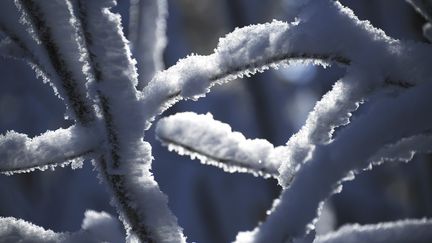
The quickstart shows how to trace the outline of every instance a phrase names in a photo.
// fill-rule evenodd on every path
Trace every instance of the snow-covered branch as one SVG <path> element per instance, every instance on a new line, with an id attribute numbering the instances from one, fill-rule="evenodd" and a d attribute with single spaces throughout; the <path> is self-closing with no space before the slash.
<path id="1" fill-rule="evenodd" d="M 154 117 L 181 99 L 196 99 L 205 95 L 212 86 L 233 80 L 244 75 L 248 76 L 265 70 L 271 67 L 276 68 L 280 65 L 289 64 L 290 60 L 301 60 L 326 65 L 333 62 L 345 65 L 352 65 L 359 71 L 366 71 L 373 80 L 363 85 L 409 87 L 423 81 L 432 71 L 425 65 L 417 65 L 429 58 L 432 51 L 428 46 L 395 40 L 387 36 L 380 30 L 374 28 L 368 22 L 360 21 L 350 10 L 343 7 L 337 2 L 318 1 L 311 4 L 299 17 L 297 22 L 289 23 L 274 21 L 270 23 L 249 26 L 237 29 L 220 40 L 218 46 L 213 54 L 206 56 L 193 55 L 181 60 L 177 64 L 162 72 L 158 73 L 144 90 L 141 98 L 147 121 L 152 121 Z M 405 66 L 416 65 L 415 72 Z M 320 27 L 324 23 L 332 28 Z M 318 40 L 320 45 L 315 44 Z"/>
<path id="2" fill-rule="evenodd" d="M 354 171 L 370 167 L 368 158 L 379 152 L 387 144 L 394 144 L 406 137 L 415 136 L 431 129 L 432 119 L 432 114 L 424 112 L 432 101 L 428 92 L 432 87 L 432 83 L 428 82 L 417 86 L 408 90 L 396 97 L 379 98 L 368 111 L 355 119 L 350 125 L 342 129 L 336 138 L 327 144 L 316 146 L 305 163 L 301 166 L 290 186 L 284 191 L 278 204 L 275 205 L 267 220 L 258 227 L 252 234 L 256 234 L 253 242 L 270 241 L 280 242 L 286 239 L 302 236 L 308 227 L 313 227 L 313 223 L 320 205 L 327 197 L 339 190 L 342 181 Z M 248 234 L 240 234 L 240 240 Z"/>
<path id="3" fill-rule="evenodd" d="M 174 150 L 181 155 L 188 155 L 192 158 L 198 158 L 202 163 L 216 166 L 223 169 L 228 172 L 242 172 L 251 173 L 257 176 L 270 177 L 277 177 L 280 164 L 281 157 L 276 154 L 276 150 L 271 143 L 263 139 L 246 139 L 241 133 L 232 131 L 229 125 L 213 119 L 212 114 L 200 115 L 190 112 L 180 113 L 161 119 L 158 123 L 156 129 L 156 135 L 170 150 Z"/>
<path id="4" fill-rule="evenodd" d="M 414 219 L 410 220 L 403 220 L 399 221 L 366 225 L 360 225 L 356 224 L 343 226 L 339 230 L 320 236 L 318 236 L 314 243 L 361 243 L 365 242 L 372 243 L 389 243 L 387 242 L 398 243 L 413 242 L 424 243 L 432 241 L 432 220 L 428 219 Z"/>
<path id="5" fill-rule="evenodd" d="M 342 161 L 348 158 L 329 158 L 327 162 L 308 162 L 302 165 L 306 161 L 321 160 L 322 156 L 318 155 L 320 148 L 334 147 L 333 131 L 336 127 L 348 124 L 352 112 L 373 93 L 391 86 L 406 89 L 426 81 L 424 77 L 430 77 L 430 70 L 426 65 L 417 66 L 431 55 L 431 49 L 425 45 L 399 41 L 390 38 L 381 31 L 374 28 L 367 22 L 360 21 L 353 13 L 336 2 L 321 1 L 312 3 L 299 17 L 298 22 L 290 24 L 277 21 L 263 25 L 251 26 L 236 30 L 220 42 L 214 54 L 207 56 L 192 56 L 182 60 L 166 71 L 158 74 L 144 91 L 143 102 L 148 121 L 177 101 L 184 98 L 195 99 L 204 95 L 214 84 L 224 82 L 245 74 L 247 75 L 287 61 L 291 58 L 310 59 L 324 59 L 350 65 L 347 69 L 347 75 L 318 103 L 300 132 L 291 138 L 284 151 L 286 161 L 279 170 L 281 185 L 286 186 L 291 182 L 294 173 L 299 174 L 294 181 L 295 185 L 290 186 L 284 193 L 279 203 L 293 210 L 288 212 L 283 210 L 278 211 L 279 206 L 260 227 L 253 238 L 254 242 L 269 241 L 280 242 L 287 238 L 303 235 L 307 224 L 314 219 L 320 204 L 340 183 L 351 170 L 365 168 L 370 164 L 369 157 L 373 155 L 386 144 L 392 144 L 407 136 L 413 136 L 424 131 L 413 131 L 409 134 L 400 133 L 394 138 L 375 144 L 374 150 L 365 152 L 362 159 L 355 159 L 358 163 L 363 162 L 362 166 L 352 164 L 352 168 L 341 166 Z M 314 177 L 324 180 L 319 184 L 327 189 L 303 188 L 310 186 L 315 187 Z M 390 106 L 369 117 L 379 117 Z M 333 28 L 320 27 L 324 21 Z M 405 66 L 416 65 L 415 72 Z M 314 40 L 319 40 L 321 45 L 315 45 Z M 306 201 L 310 208 L 301 206 Z M 321 176 L 322 171 L 327 171 L 328 175 Z M 348 136 L 344 145 L 350 144 Z M 406 100 L 393 107 L 400 107 Z M 290 214 L 289 221 L 283 218 Z M 381 127 L 382 130 L 389 131 L 387 127 Z M 427 107 L 424 102 L 420 109 Z M 423 77 L 419 73 L 429 73 Z M 303 194 L 295 200 L 297 194 Z M 336 163 L 339 168 L 332 168 Z M 298 53 L 313 53 L 303 55 Z M 335 141 L 346 140 L 340 138 Z M 309 218 L 302 223 L 302 219 Z M 297 191 L 292 194 L 288 191 Z"/>
<path id="6" fill-rule="evenodd" d="M 80 165 L 86 155 L 96 151 L 100 145 L 99 138 L 92 129 L 77 126 L 73 126 L 67 129 L 59 129 L 55 131 L 49 131 L 44 133 L 37 137 L 31 138 L 24 134 L 17 133 L 12 131 L 8 132 L 4 135 L 0 135 L 0 173 L 9 174 L 27 172 L 32 171 L 36 169 L 43 170 L 60 165 L 64 165 L 72 163 L 72 167 Z"/>
<path id="7" fill-rule="evenodd" d="M 80 54 L 83 52 L 77 26 L 75 25 L 76 19 L 73 14 L 72 7 L 69 1 L 51 1 L 48 3 L 38 0 L 16 0 L 17 8 L 22 12 L 21 20 L 26 26 L 34 41 L 42 46 L 49 61 L 39 62 L 45 66 L 52 66 L 53 71 L 48 73 L 57 76 L 59 80 L 54 79 L 53 82 L 59 82 L 54 84 L 61 97 L 68 101 L 68 107 L 72 110 L 71 116 L 76 118 L 82 124 L 87 124 L 95 119 L 93 109 L 89 100 L 85 85 L 87 79 L 86 73 L 82 71 L 84 64 Z"/>
<path id="8" fill-rule="evenodd" d="M 162 72 L 157 73 L 150 83 L 143 91 L 141 98 L 147 121 L 152 121 L 156 115 L 161 113 L 176 102 L 182 99 L 196 99 L 205 95 L 212 86 L 230 81 L 240 77 L 247 76 L 286 64 L 291 60 L 318 61 L 318 63 L 336 62 L 344 64 L 351 63 L 346 58 L 320 51 L 310 52 L 300 47 L 296 51 L 286 47 L 290 44 L 290 40 L 283 41 L 284 37 L 295 36 L 298 27 L 298 23 L 290 24 L 274 20 L 272 23 L 250 26 L 238 29 L 220 40 L 218 47 L 213 54 L 206 56 L 193 55 L 181 60 L 177 64 Z M 268 39 L 280 38 L 271 43 Z"/>
<path id="9" fill-rule="evenodd" d="M 142 90 L 153 77 L 155 73 L 163 68 L 163 51 L 166 45 L 166 40 L 165 31 L 166 27 L 167 5 L 166 0 L 132 0 L 130 6 L 129 39 L 132 51 L 137 61 L 138 77 L 138 82 L 137 89 Z"/>
<path id="10" fill-rule="evenodd" d="M 90 66 L 95 80 L 94 89 L 102 115 L 106 134 L 107 150 L 97 159 L 98 168 L 102 176 L 113 192 L 114 200 L 126 227 L 129 239 L 138 239 L 142 242 L 165 242 L 169 241 L 184 242 L 185 239 L 175 217 L 168 208 L 166 196 L 161 192 L 150 171 L 150 167 L 152 159 L 150 146 L 142 140 L 145 122 L 137 99 L 139 94 L 135 87 L 138 83 L 135 62 L 132 58 L 128 43 L 124 35 L 121 25 L 120 16 L 111 12 L 110 8 L 116 5 L 114 1 L 105 2 L 78 0 L 77 5 L 86 45 L 88 49 Z"/>

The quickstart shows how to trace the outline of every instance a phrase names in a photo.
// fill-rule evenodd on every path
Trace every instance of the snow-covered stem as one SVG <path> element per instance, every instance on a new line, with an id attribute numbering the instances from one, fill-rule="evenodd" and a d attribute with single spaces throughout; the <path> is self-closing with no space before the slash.
<path id="1" fill-rule="evenodd" d="M 361 243 L 365 242 L 372 243 L 389 243 L 387 242 L 397 243 L 414 242 L 423 243 L 432 242 L 432 220 L 428 219 L 410 219 L 408 220 L 404 220 L 392 222 L 364 225 L 355 224 L 342 226 L 339 230 L 324 235 L 318 236 L 313 243 Z"/>
<path id="2" fill-rule="evenodd" d="M 156 115 L 160 114 L 175 103 L 183 99 L 196 99 L 204 96 L 214 85 L 221 84 L 243 77 L 244 75 L 249 76 L 266 70 L 270 68 L 277 68 L 281 65 L 285 65 L 290 61 L 302 60 L 306 62 L 336 62 L 344 65 L 350 63 L 349 60 L 338 56 L 333 56 L 324 54 L 304 53 L 288 53 L 284 55 L 279 55 L 267 57 L 260 57 L 260 51 L 265 51 L 265 47 L 257 52 L 259 53 L 255 53 L 260 60 L 229 66 L 225 66 L 231 61 L 234 61 L 240 53 L 224 54 L 228 56 L 222 57 L 217 48 L 215 53 L 208 56 L 201 56 L 193 55 L 181 60 L 175 65 L 162 72 L 157 73 L 150 83 L 143 91 L 141 98 L 147 121 L 146 128 L 148 128 Z M 274 25 L 273 28 L 278 28 L 277 24 L 289 25 L 275 20 L 272 24 L 268 23 L 257 27 L 266 29 L 266 25 Z M 251 36 L 246 36 L 243 38 L 253 38 L 254 33 L 250 33 Z M 244 52 L 251 46 L 246 46 Z M 236 36 L 233 32 L 232 37 Z"/>
<path id="3" fill-rule="evenodd" d="M 107 149 L 96 161 L 100 173 L 111 189 L 115 201 L 126 227 L 130 239 L 136 238 L 143 242 L 184 242 L 185 239 L 175 217 L 168 208 L 166 196 L 161 192 L 150 171 L 151 155 L 151 148 L 142 141 L 142 133 L 136 131 L 144 131 L 144 124 L 138 104 L 138 93 L 135 87 L 137 83 L 137 74 L 128 44 L 121 27 L 120 17 L 109 10 L 116 4 L 112 2 L 94 2 L 78 0 L 78 10 L 83 29 L 85 42 L 89 52 L 89 60 L 95 81 L 94 88 L 102 115 L 106 133 Z M 103 48 L 94 44 L 103 42 Z"/>
<path id="4" fill-rule="evenodd" d="M 166 40 L 165 31 L 166 27 L 167 5 L 166 0 L 131 0 L 130 10 L 129 39 L 132 51 L 137 61 L 138 77 L 138 82 L 137 89 L 142 90 L 153 77 L 155 73 L 163 68 L 163 51 L 166 45 Z"/>
<path id="5" fill-rule="evenodd" d="M 68 101 L 69 105 L 77 119 L 83 125 L 95 120 L 95 116 L 85 90 L 85 78 L 82 72 L 79 68 L 81 63 L 79 53 L 73 53 L 79 48 L 74 40 L 78 38 L 76 28 L 70 23 L 73 19 L 71 10 L 68 1 L 58 1 L 41 4 L 39 0 L 16 0 L 18 8 L 22 11 L 24 20 L 34 35 L 36 42 L 40 42 L 44 48 L 56 73 L 60 77 L 61 82 L 58 88 L 63 90 L 62 96 Z M 59 41 L 58 36 L 67 34 L 71 37 L 70 41 Z"/>
<path id="6" fill-rule="evenodd" d="M 337 63 L 343 65 L 350 65 L 355 63 L 357 67 L 361 67 L 360 72 L 370 68 L 369 72 L 379 76 L 380 82 L 373 83 L 374 87 L 385 86 L 410 87 L 423 80 L 431 72 L 426 66 L 416 67 L 416 72 L 407 71 L 406 66 L 423 61 L 430 58 L 431 50 L 420 44 L 404 43 L 386 36 L 384 32 L 374 28 L 367 22 L 361 22 L 347 9 L 342 7 L 338 2 L 332 3 L 325 1 L 320 1 L 313 4 L 298 22 L 288 23 L 278 21 L 239 28 L 220 40 L 218 46 L 213 54 L 206 56 L 193 55 L 181 60 L 177 64 L 162 72 L 157 73 L 148 86 L 144 89 L 141 98 L 145 112 L 147 121 L 151 122 L 156 116 L 181 99 L 196 99 L 205 95 L 213 85 L 224 83 L 245 75 L 247 76 L 286 64 L 293 60 L 300 60 L 325 65 L 329 63 Z M 372 59 L 362 58 L 367 53 L 378 58 Z M 324 27 L 318 28 L 324 21 L 333 28 Z M 411 54 L 399 55 L 404 52 Z M 315 44 L 319 39 L 320 45 Z"/>
<path id="7" fill-rule="evenodd" d="M 232 131 L 229 125 L 213 119 L 212 114 L 200 115 L 190 112 L 176 114 L 159 120 L 156 129 L 157 138 L 170 149 L 174 150 L 181 155 L 188 155 L 192 158 L 198 158 L 202 163 L 216 166 L 223 169 L 228 172 L 242 172 L 251 173 L 257 176 L 262 176 L 266 178 L 278 176 L 278 169 L 282 158 L 278 156 L 276 150 L 271 143 L 263 139 L 246 139 L 241 133 Z"/>
<path id="8" fill-rule="evenodd" d="M 59 129 L 55 131 L 49 131 L 44 133 L 37 137 L 31 138 L 24 134 L 20 134 L 12 131 L 8 132 L 4 135 L 0 135 L 0 173 L 9 174 L 28 172 L 32 171 L 36 169 L 43 170 L 57 166 L 72 163 L 82 163 L 83 157 L 97 150 L 100 145 L 101 141 L 98 141 L 99 137 L 93 129 L 82 127 L 76 125 L 66 129 Z"/>
<path id="9" fill-rule="evenodd" d="M 124 242 L 121 236 L 122 232 L 121 233 L 118 227 L 118 220 L 105 212 L 97 212 L 90 210 L 86 210 L 84 218 L 80 230 L 72 233 L 54 232 L 20 219 L 16 219 L 12 217 L 0 217 L 0 242 L 21 242 L 44 243 L 74 243 L 78 242 L 83 243 L 118 242 Z"/>

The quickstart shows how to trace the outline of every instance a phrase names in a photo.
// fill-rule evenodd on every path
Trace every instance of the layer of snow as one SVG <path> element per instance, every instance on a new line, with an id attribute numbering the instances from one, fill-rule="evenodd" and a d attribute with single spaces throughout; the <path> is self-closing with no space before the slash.
<path id="1" fill-rule="evenodd" d="M 91 65 L 95 74 L 97 84 L 95 88 L 100 100 L 101 111 L 104 117 L 107 145 L 105 149 L 106 164 L 98 165 L 102 175 L 110 184 L 113 195 L 117 195 L 114 199 L 126 226 L 129 240 L 134 239 L 138 235 L 162 242 L 185 242 L 185 238 L 175 216 L 169 210 L 167 197 L 160 189 L 151 172 L 151 146 L 142 140 L 145 123 L 144 116 L 138 98 L 140 94 L 135 87 L 138 83 L 134 59 L 132 59 L 129 44 L 125 37 L 122 29 L 120 16 L 111 12 L 110 8 L 116 5 L 115 1 L 81 1 L 80 3 L 80 11 L 82 15 L 82 26 L 89 35 L 86 40 L 91 59 Z M 129 220 L 128 213 L 135 214 Z M 132 229 L 130 220 L 135 220 Z M 117 181 L 110 181 L 115 177 Z"/>
<path id="2" fill-rule="evenodd" d="M 96 150 L 101 142 L 99 136 L 91 129 L 75 126 L 65 129 L 59 129 L 55 131 L 48 131 L 34 138 L 30 138 L 26 135 L 10 131 L 4 135 L 0 135 L 0 173 L 12 174 L 22 172 L 28 172 L 37 169 L 43 170 L 57 166 L 72 163 L 72 167 L 77 167 L 83 160 L 85 156 Z"/>
<path id="3" fill-rule="evenodd" d="M 122 230 L 122 226 L 119 220 L 113 217 L 109 214 L 105 212 L 98 212 L 91 210 L 87 210 L 84 215 L 84 219 L 81 226 L 83 232 L 96 242 L 119 242 L 117 243 L 125 242 L 124 233 Z"/>
<path id="4" fill-rule="evenodd" d="M 10 217 L 4 218 L 0 216 L 0 237 L 2 242 L 23 242 L 46 243 L 54 243 L 67 242 L 69 235 L 66 233 L 56 233 L 50 230 L 46 230 L 43 228 L 32 224 L 23 220 Z"/>
<path id="5" fill-rule="evenodd" d="M 223 169 L 228 172 L 246 172 L 265 177 L 276 177 L 278 173 L 277 169 L 279 168 L 282 157 L 275 154 L 276 151 L 271 143 L 264 139 L 246 139 L 241 133 L 232 131 L 229 125 L 213 119 L 212 114 L 200 115 L 190 112 L 176 114 L 162 119 L 158 123 L 156 129 L 156 135 L 170 150 L 174 150 L 181 155 L 185 154 L 191 156 L 191 158 L 198 158 L 202 163 L 214 165 Z"/>
<path id="6" fill-rule="evenodd" d="M 43 53 L 47 60 L 38 61 L 34 64 L 43 70 L 48 70 L 49 79 L 53 82 L 61 97 L 67 102 L 67 106 L 70 110 L 68 115 L 74 118 L 82 124 L 86 124 L 94 120 L 94 113 L 93 109 L 86 86 L 87 79 L 89 78 L 84 70 L 88 69 L 87 64 L 84 62 L 86 53 L 84 49 L 80 33 L 77 24 L 77 20 L 74 16 L 72 6 L 69 1 L 51 1 L 48 3 L 38 0 L 30 1 L 16 1 L 16 5 L 22 14 L 20 21 L 27 29 L 37 44 L 35 50 L 39 50 Z M 57 77 L 58 79 L 52 77 Z"/>
<path id="7" fill-rule="evenodd" d="M 97 212 L 89 210 L 85 212 L 85 217 L 83 221 L 82 228 L 78 231 L 71 233 L 66 232 L 58 233 L 51 230 L 47 230 L 41 227 L 20 219 L 16 219 L 12 217 L 0 217 L 0 242 L 21 242 L 44 243 L 74 243 L 78 242 L 83 243 L 87 243 L 114 242 L 119 243 L 124 242 L 124 234 L 121 230 L 121 227 L 118 220 L 113 218 L 112 216 L 104 212 Z"/>

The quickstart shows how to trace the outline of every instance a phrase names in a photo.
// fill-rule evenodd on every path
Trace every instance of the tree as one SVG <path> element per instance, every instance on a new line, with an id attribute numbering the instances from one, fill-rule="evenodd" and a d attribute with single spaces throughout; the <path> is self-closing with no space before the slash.
<path id="1" fill-rule="evenodd" d="M 252 231 L 238 234 L 236 242 L 278 242 L 315 239 L 313 228 L 324 199 L 339 191 L 342 181 L 351 179 L 361 170 L 386 161 L 410 161 L 416 152 L 430 152 L 432 115 L 428 111 L 430 83 L 425 80 L 431 74 L 427 65 L 431 50 L 429 45 L 393 39 L 367 22 L 359 20 L 353 12 L 336 1 L 293 1 L 291 12 L 297 18 L 291 23 L 276 21 L 239 28 L 220 40 L 215 52 L 206 56 L 190 55 L 164 71 L 156 72 L 161 66 L 161 55 L 164 45 L 165 1 L 132 1 L 130 45 L 124 35 L 119 16 L 110 11 L 117 2 L 74 0 L 55 1 L 19 0 L 0 2 L 3 13 L 0 18 L 0 30 L 5 34 L 0 47 L 1 55 L 26 60 L 43 80 L 49 83 L 66 104 L 68 115 L 77 122 L 70 127 L 48 132 L 33 138 L 11 131 L 0 137 L 1 172 L 7 174 L 52 168 L 59 165 L 82 163 L 82 158 L 91 158 L 105 185 L 109 188 L 130 242 L 185 242 L 186 238 L 167 204 L 167 198 L 160 190 L 150 171 L 152 159 L 150 144 L 144 141 L 144 134 L 156 117 L 179 100 L 201 98 L 215 85 L 299 61 L 325 66 L 335 64 L 345 67 L 346 73 L 315 106 L 303 127 L 282 146 L 275 147 L 265 140 L 250 140 L 208 115 L 181 113 L 161 119 L 156 129 L 159 139 L 177 152 L 199 158 L 205 163 L 219 166 L 230 172 L 248 172 L 259 176 L 276 178 L 284 190 L 265 220 Z M 334 234 L 317 238 L 319 242 L 347 241 L 345 237 L 361 241 L 368 237 L 379 235 L 378 240 L 394 241 L 406 237 L 415 241 L 428 241 L 431 237 L 431 220 L 421 219 L 369 226 L 344 228 Z M 2 237 L 39 237 L 41 241 L 92 241 L 85 230 L 71 234 L 50 232 L 14 218 L 2 218 Z M 352 115 L 364 102 L 368 109 L 351 120 Z M 429 16 L 423 1 L 413 1 L 415 6 Z M 131 49 L 138 54 L 132 59 Z"/>

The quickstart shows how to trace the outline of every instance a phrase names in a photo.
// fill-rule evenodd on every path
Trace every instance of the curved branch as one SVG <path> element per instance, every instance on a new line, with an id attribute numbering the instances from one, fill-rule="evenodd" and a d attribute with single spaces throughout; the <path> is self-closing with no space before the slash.
<path id="1" fill-rule="evenodd" d="M 81 230 L 72 233 L 66 232 L 54 232 L 51 230 L 46 230 L 41 227 L 25 221 L 21 219 L 17 219 L 12 217 L 0 217 L 0 238 L 2 242 L 21 242 L 44 243 L 73 243 L 78 242 L 95 243 L 112 241 L 113 242 L 121 242 L 122 233 L 118 229 L 117 220 L 104 212 L 86 211 Z M 104 231 L 109 230 L 109 233 Z"/>
<path id="2" fill-rule="evenodd" d="M 25 59 L 34 70 L 37 76 L 42 77 L 44 82 L 53 81 L 49 83 L 53 86 L 55 94 L 59 95 L 57 89 L 52 83 L 58 78 L 55 71 L 51 65 L 49 59 L 34 40 L 22 24 L 19 23 L 20 16 L 19 15 L 18 10 L 12 1 L 0 1 L 0 10 L 8 13 L 6 14 L 0 14 L 0 31 L 4 33 L 11 42 L 14 49 L 17 49 L 18 53 L 18 58 Z M 14 51 L 13 56 L 17 56 Z"/>
<path id="3" fill-rule="evenodd" d="M 385 161 L 396 161 L 407 162 L 412 160 L 415 154 L 420 153 L 430 153 L 432 150 L 432 133 L 429 129 L 428 131 L 424 131 L 417 135 L 412 136 L 400 139 L 397 143 L 387 145 L 382 148 L 375 154 L 367 160 L 372 164 L 379 164 Z"/>
<path id="4" fill-rule="evenodd" d="M 212 86 L 230 81 L 244 75 L 248 76 L 267 69 L 289 64 L 291 60 L 301 60 L 318 64 L 326 65 L 330 62 L 353 66 L 357 69 L 363 71 L 367 70 L 374 75 L 373 81 L 366 82 L 364 86 L 380 87 L 385 84 L 403 87 L 410 87 L 421 82 L 432 73 L 426 64 L 424 57 L 429 60 L 432 50 L 428 45 L 417 45 L 392 39 L 383 32 L 374 28 L 367 22 L 362 22 L 337 3 L 320 2 L 312 3 L 308 11 L 313 12 L 307 14 L 297 22 L 290 23 L 275 21 L 270 23 L 254 25 L 236 29 L 225 37 L 220 39 L 218 46 L 213 54 L 206 56 L 193 55 L 181 60 L 175 65 L 164 71 L 157 73 L 150 83 L 143 91 L 140 98 L 146 115 L 147 129 L 156 116 L 178 101 L 184 99 L 195 99 L 205 96 Z M 415 71 L 405 67 L 416 63 Z M 325 27 L 316 28 L 323 22 L 327 23 Z M 400 82 L 391 80 L 405 80 Z M 329 11 L 322 11 L 324 8 Z"/>
<path id="5" fill-rule="evenodd" d="M 136 86 L 137 82 L 137 74 L 127 41 L 122 30 L 120 16 L 111 12 L 110 8 L 116 4 L 113 0 L 108 2 L 79 0 L 78 5 L 85 40 L 89 53 L 89 60 L 96 82 L 94 86 L 99 101 L 98 105 L 102 113 L 107 144 L 105 151 L 96 159 L 99 172 L 112 191 L 113 197 L 124 224 L 130 240 L 144 242 L 185 242 L 185 239 L 175 217 L 168 208 L 167 198 L 159 188 L 150 171 L 152 158 L 151 149 L 147 143 L 143 142 L 142 133 L 144 129 L 144 122 L 139 109 Z"/>
<path id="6" fill-rule="evenodd" d="M 188 155 L 192 158 L 197 158 L 204 164 L 209 164 L 221 168 L 227 172 L 244 172 L 249 173 L 266 178 L 278 176 L 278 171 L 282 158 L 276 154 L 277 150 L 267 141 L 263 139 L 248 140 L 240 132 L 232 132 L 228 124 L 213 120 L 212 114 L 200 115 L 190 112 L 180 113 L 159 120 L 156 129 L 156 133 L 157 137 L 163 144 L 167 145 L 169 150 L 174 150 L 181 155 Z"/>

